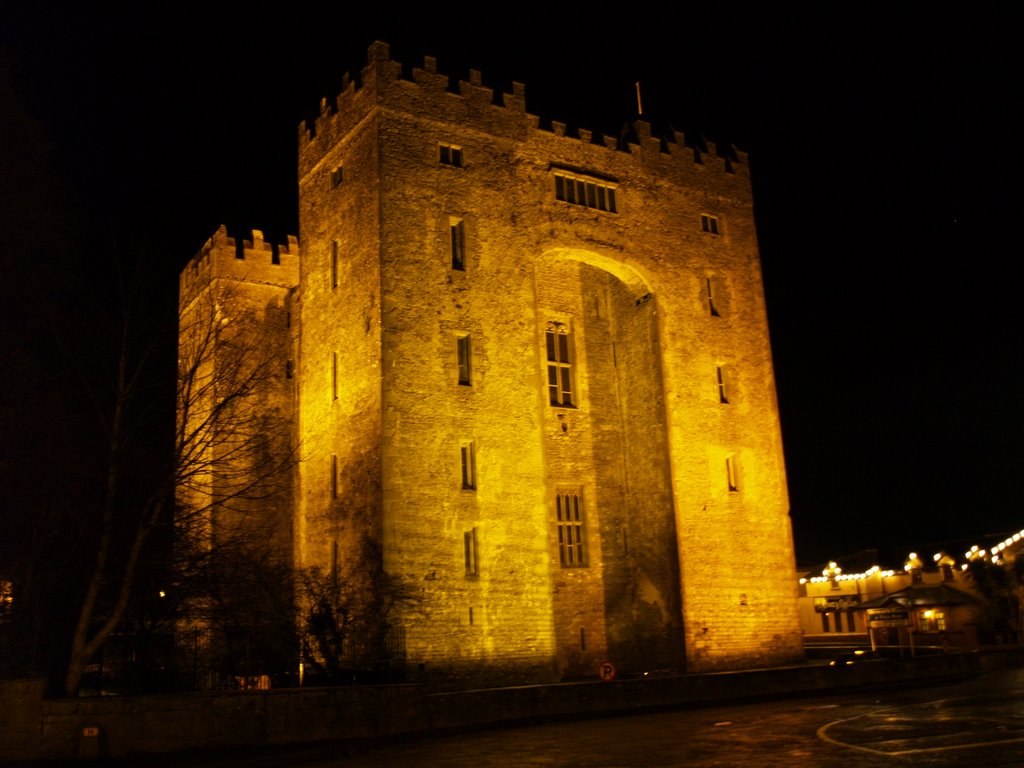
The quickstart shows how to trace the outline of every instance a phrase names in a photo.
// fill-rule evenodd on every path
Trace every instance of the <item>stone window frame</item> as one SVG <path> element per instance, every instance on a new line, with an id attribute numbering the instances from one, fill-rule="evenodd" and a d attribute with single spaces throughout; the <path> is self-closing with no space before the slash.
<path id="1" fill-rule="evenodd" d="M 701 232 L 705 234 L 714 235 L 721 235 L 723 231 L 721 218 L 717 214 L 701 213 L 700 216 Z"/>
<path id="2" fill-rule="evenodd" d="M 716 364 L 716 379 L 719 402 L 721 404 L 730 404 L 730 393 L 729 378 L 726 364 Z"/>
<path id="3" fill-rule="evenodd" d="M 339 284 L 339 266 L 338 262 L 339 258 L 339 246 L 337 240 L 332 240 L 331 245 L 330 263 L 331 285 L 332 290 L 338 288 Z"/>
<path id="4" fill-rule="evenodd" d="M 710 316 L 718 318 L 722 316 L 722 280 L 719 276 L 713 275 L 707 275 L 704 279 L 704 285 L 706 304 Z"/>
<path id="5" fill-rule="evenodd" d="M 460 168 L 464 168 L 464 153 L 461 145 L 444 142 L 439 142 L 438 147 L 439 164 L 447 167 Z"/>
<path id="6" fill-rule="evenodd" d="M 456 333 L 456 351 L 457 373 L 457 383 L 461 386 L 472 386 L 472 348 L 471 335 L 468 333 Z"/>
<path id="7" fill-rule="evenodd" d="M 559 169 L 553 170 L 555 199 L 562 202 L 614 214 L 618 214 L 617 192 L 618 184 L 610 181 L 587 176 Z"/>
<path id="8" fill-rule="evenodd" d="M 553 320 L 548 322 L 545 331 L 545 362 L 547 373 L 548 402 L 552 407 L 563 408 L 577 408 L 579 401 L 576 378 L 576 364 L 572 330 L 567 322 Z"/>
<path id="9" fill-rule="evenodd" d="M 332 351 L 331 356 L 331 397 L 332 401 L 337 401 L 339 397 L 339 374 L 338 355 L 337 351 Z"/>
<path id="10" fill-rule="evenodd" d="M 475 526 L 464 532 L 463 540 L 464 546 L 464 554 L 465 576 L 468 578 L 477 578 L 480 574 L 478 526 Z"/>
<path id="11" fill-rule="evenodd" d="M 589 549 L 587 539 L 587 523 L 583 489 L 579 487 L 561 487 L 556 489 L 554 509 L 555 515 L 556 537 L 559 554 L 560 568 L 589 568 Z"/>
<path id="12" fill-rule="evenodd" d="M 465 223 L 464 218 L 453 216 L 449 216 L 449 246 L 451 262 L 451 269 L 455 271 L 466 271 Z"/>
<path id="13" fill-rule="evenodd" d="M 740 492 L 740 474 L 738 458 L 737 454 L 733 453 L 726 456 L 725 461 L 725 468 L 728 492 L 732 495 Z"/>
<path id="14" fill-rule="evenodd" d="M 476 450 L 475 441 L 471 440 L 463 440 L 460 445 L 460 459 L 461 489 L 467 491 L 476 491 L 478 480 L 476 470 Z"/>

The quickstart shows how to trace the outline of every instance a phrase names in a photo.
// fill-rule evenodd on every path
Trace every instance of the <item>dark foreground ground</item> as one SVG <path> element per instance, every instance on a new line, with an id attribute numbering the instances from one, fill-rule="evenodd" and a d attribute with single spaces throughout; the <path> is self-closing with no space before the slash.
<path id="1" fill-rule="evenodd" d="M 187 766 L 201 768 L 303 766 L 310 768 L 399 768 L 404 766 L 466 768 L 589 768 L 719 766 L 866 768 L 876 766 L 970 766 L 974 768 L 1024 765 L 1024 669 L 1010 669 L 950 683 L 875 689 L 858 692 L 673 710 L 625 716 L 569 720 L 405 740 L 243 750 L 200 755 L 107 760 L 95 764 L 113 768 Z"/>

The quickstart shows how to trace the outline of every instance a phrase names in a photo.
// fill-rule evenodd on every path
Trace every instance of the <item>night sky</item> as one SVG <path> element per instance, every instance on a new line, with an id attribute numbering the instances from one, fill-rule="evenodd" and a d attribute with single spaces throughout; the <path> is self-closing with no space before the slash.
<path id="1" fill-rule="evenodd" d="M 1024 528 L 1020 492 L 1024 381 L 1020 363 L 1018 266 L 1020 57 L 1008 11 L 947 15 L 923 3 L 920 13 L 817 10 L 738 15 L 730 6 L 676 5 L 672 17 L 649 7 L 619 7 L 614 16 L 582 4 L 558 13 L 481 8 L 414 20 L 392 8 L 391 20 L 363 19 L 352 11 L 318 15 L 308 6 L 238 18 L 168 6 L 151 18 L 34 3 L 1 3 L 0 8 L 0 127 L 6 235 L 1 241 L 5 273 L 14 260 L 60 269 L 60 255 L 15 243 L 30 226 L 60 227 L 81 258 L 105 259 L 101 245 L 123 232 L 143 241 L 174 292 L 174 275 L 222 222 L 234 234 L 258 228 L 277 241 L 297 232 L 296 141 L 298 123 L 340 90 L 343 73 L 363 67 L 367 46 L 375 39 L 390 42 L 392 58 L 419 67 L 424 54 L 437 56 L 439 71 L 467 80 L 469 67 L 482 70 L 485 84 L 509 91 L 513 80 L 524 82 L 529 112 L 612 135 L 636 115 L 634 82 L 641 82 L 645 113 L 656 133 L 667 126 L 740 147 L 750 154 L 798 556 L 810 562 L 869 547 L 920 548 L 943 541 Z M 82 294 L 103 292 L 85 279 Z"/>

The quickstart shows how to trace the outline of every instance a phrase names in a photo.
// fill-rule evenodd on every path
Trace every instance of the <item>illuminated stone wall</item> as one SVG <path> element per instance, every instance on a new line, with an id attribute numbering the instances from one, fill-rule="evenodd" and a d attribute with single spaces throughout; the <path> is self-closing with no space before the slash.
<path id="1" fill-rule="evenodd" d="M 540 126 L 526 111 L 522 85 L 498 98 L 475 71 L 453 91 L 430 57 L 406 79 L 380 43 L 371 46 L 368 66 L 298 135 L 302 266 L 296 309 L 299 474 L 295 514 L 296 564 L 346 574 L 350 589 L 374 589 L 368 557 L 380 557 L 390 581 L 415 592 L 417 600 L 394 607 L 389 619 L 403 630 L 409 667 L 428 676 L 470 675 L 520 681 L 594 674 L 598 663 L 609 660 L 624 672 L 731 669 L 793 660 L 801 655 L 785 477 L 746 156 L 731 151 L 732 160 L 687 145 L 681 133 L 655 139 L 641 120 L 629 142 Z M 555 498 L 568 494 L 581 503 L 583 540 L 564 565 Z M 567 332 L 566 385 L 552 406 L 546 333 L 552 327 Z"/>
<path id="2" fill-rule="evenodd" d="M 238 554 L 244 550 L 260 560 L 272 558 L 283 564 L 291 563 L 293 546 L 293 453 L 296 410 L 291 312 L 292 294 L 299 281 L 299 250 L 294 237 L 285 246 L 265 242 L 260 231 L 253 231 L 253 240 L 237 241 L 221 226 L 183 270 L 179 282 L 179 415 L 186 414 L 185 432 L 197 435 L 195 440 L 178 440 L 179 472 L 199 477 L 179 487 L 179 501 L 201 512 L 209 545 Z M 218 398 L 235 398 L 238 407 L 217 411 L 212 401 Z M 184 525 L 189 513 L 181 509 L 177 523 Z"/>

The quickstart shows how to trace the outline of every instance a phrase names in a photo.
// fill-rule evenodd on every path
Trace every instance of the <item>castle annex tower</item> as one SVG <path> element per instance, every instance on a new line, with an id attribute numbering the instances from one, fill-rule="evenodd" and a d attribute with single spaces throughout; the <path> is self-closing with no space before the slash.
<path id="1" fill-rule="evenodd" d="M 681 134 L 658 139 L 639 121 L 632 142 L 539 128 L 518 83 L 498 104 L 475 70 L 454 94 L 430 57 L 404 81 L 385 44 L 375 43 L 358 85 L 351 82 L 299 136 L 301 274 L 295 312 L 298 345 L 296 434 L 301 455 L 294 515 L 295 565 L 351 574 L 371 570 L 365 558 L 380 557 L 387 576 L 416 591 L 418 600 L 395 605 L 387 620 L 402 631 L 409 668 L 430 675 L 472 673 L 522 681 L 592 674 L 606 660 L 622 671 L 729 669 L 788 661 L 801 656 L 786 483 L 747 163 L 688 147 Z"/>
<path id="2" fill-rule="evenodd" d="M 285 572 L 292 564 L 294 503 L 296 401 L 292 371 L 291 301 L 299 278 L 298 244 L 293 237 L 286 248 L 266 243 L 258 230 L 251 241 L 234 240 L 222 226 L 203 246 L 180 274 L 176 452 L 178 477 L 176 522 L 180 548 L 216 552 L 218 566 L 226 572 L 243 568 L 246 561 L 274 564 Z M 254 613 L 292 603 L 289 584 L 280 584 L 281 594 L 275 602 L 263 593 L 256 602 L 261 608 L 245 608 L 244 613 L 255 622 Z"/>

